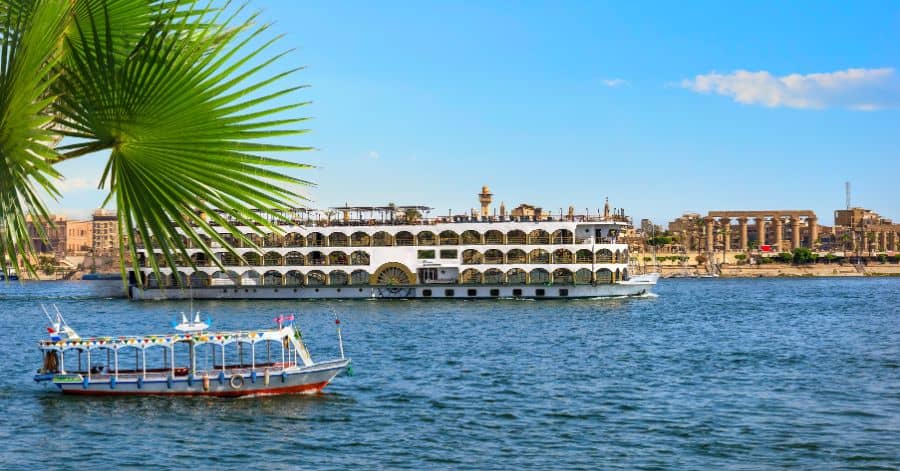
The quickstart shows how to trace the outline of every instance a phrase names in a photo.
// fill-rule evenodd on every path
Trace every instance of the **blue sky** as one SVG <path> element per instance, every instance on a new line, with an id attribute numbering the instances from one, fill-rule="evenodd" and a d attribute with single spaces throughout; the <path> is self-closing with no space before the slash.
<path id="1" fill-rule="evenodd" d="M 292 157 L 319 167 L 299 175 L 318 184 L 308 192 L 317 207 L 349 204 L 425 204 L 444 214 L 478 206 L 474 196 L 485 183 L 508 208 L 525 201 L 555 212 L 564 207 L 598 209 L 606 198 L 632 216 L 663 223 L 685 212 L 730 209 L 814 209 L 823 224 L 832 224 L 832 211 L 844 206 L 844 181 L 853 183 L 853 202 L 900 221 L 900 205 L 896 181 L 900 172 L 900 4 L 893 2 L 794 2 L 790 3 L 672 2 L 336 2 L 267 0 L 251 2 L 284 38 L 277 48 L 294 48 L 286 64 L 308 66 L 293 79 L 311 86 L 300 97 L 314 102 L 304 109 L 312 132 L 291 141 L 319 149 Z M 106 194 L 93 189 L 102 169 L 103 155 L 64 164 L 65 198 L 53 207 L 69 215 L 87 214 Z"/>

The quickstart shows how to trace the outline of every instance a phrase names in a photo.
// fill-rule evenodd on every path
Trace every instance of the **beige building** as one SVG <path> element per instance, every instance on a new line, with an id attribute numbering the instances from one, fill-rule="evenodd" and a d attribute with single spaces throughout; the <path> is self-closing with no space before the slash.
<path id="1" fill-rule="evenodd" d="M 93 249 L 93 220 L 82 220 L 80 221 L 68 221 L 66 224 L 66 255 L 84 255 Z"/>
<path id="2" fill-rule="evenodd" d="M 65 217 L 61 216 L 50 215 L 50 219 L 53 224 L 45 223 L 40 226 L 34 223 L 32 218 L 29 214 L 26 218 L 29 236 L 32 245 L 38 253 L 51 254 L 63 254 L 66 247 L 66 229 L 67 221 Z M 41 231 L 46 237 L 46 241 L 41 235 Z"/>
<path id="3" fill-rule="evenodd" d="M 900 224 L 893 224 L 892 220 L 884 217 L 869 209 L 856 207 L 853 208 L 835 211 L 835 235 L 845 246 L 855 252 L 860 251 L 864 254 L 887 252 L 897 252 L 900 248 Z"/>
<path id="4" fill-rule="evenodd" d="M 118 232 L 118 223 L 116 213 L 113 211 L 99 209 L 93 213 L 92 222 L 92 247 L 94 256 L 113 256 L 118 254 L 119 245 Z"/>

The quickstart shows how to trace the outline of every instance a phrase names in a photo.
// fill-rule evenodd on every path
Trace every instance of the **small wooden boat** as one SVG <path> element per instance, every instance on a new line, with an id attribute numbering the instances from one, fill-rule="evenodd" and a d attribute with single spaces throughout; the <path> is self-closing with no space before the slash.
<path id="1" fill-rule="evenodd" d="M 39 342 L 43 363 L 34 378 L 37 383 L 52 384 L 64 393 L 86 395 L 179 395 L 202 396 L 255 396 L 319 392 L 338 375 L 350 368 L 351 360 L 344 357 L 339 321 L 336 320 L 341 358 L 322 362 L 314 362 L 291 315 L 276 317 L 277 328 L 242 331 L 218 332 L 208 331 L 211 321 L 201 322 L 198 313 L 192 321 L 182 314 L 182 322 L 174 326 L 177 333 L 137 336 L 81 337 L 68 325 L 57 309 L 56 318 L 47 329 L 51 338 Z"/>

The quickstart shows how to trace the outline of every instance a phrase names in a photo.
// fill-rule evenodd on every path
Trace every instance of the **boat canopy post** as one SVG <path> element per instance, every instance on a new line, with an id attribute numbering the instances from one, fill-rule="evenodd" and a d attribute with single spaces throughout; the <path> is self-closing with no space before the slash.
<path id="1" fill-rule="evenodd" d="M 195 344 L 192 338 L 189 342 L 190 364 L 190 374 L 195 376 L 196 372 L 196 357 Z"/>
<path id="2" fill-rule="evenodd" d="M 82 357 L 81 353 L 82 353 L 80 349 L 77 349 L 78 355 L 77 354 L 78 360 L 77 371 L 83 371 L 82 368 Z"/>
<path id="3" fill-rule="evenodd" d="M 251 371 L 255 370 L 255 342 L 251 342 Z"/>
<path id="4" fill-rule="evenodd" d="M 222 365 L 221 369 L 224 374 L 226 370 L 226 359 L 225 344 L 223 343 L 221 344 L 222 350 Z"/>
<path id="5" fill-rule="evenodd" d="M 115 378 L 118 382 L 119 377 L 118 356 L 118 348 L 116 348 L 113 355 L 114 357 L 114 370 Z"/>
<path id="6" fill-rule="evenodd" d="M 91 378 L 91 350 L 87 348 L 87 377 L 89 381 Z"/>
<path id="7" fill-rule="evenodd" d="M 60 348 L 60 373 L 62 374 L 66 374 L 65 368 L 64 355 L 64 350 Z"/>
<path id="8" fill-rule="evenodd" d="M 283 370 L 285 367 L 285 344 L 286 338 L 285 336 L 285 341 L 281 342 L 282 349 L 282 366 L 281 364 Z"/>
<path id="9" fill-rule="evenodd" d="M 169 347 L 170 348 L 171 362 L 170 366 L 171 370 L 171 375 L 174 380 L 175 374 L 175 342 L 173 341 Z"/>
<path id="10" fill-rule="evenodd" d="M 146 379 L 146 348 L 141 348 L 142 366 L 142 373 L 143 379 L 147 380 Z"/>

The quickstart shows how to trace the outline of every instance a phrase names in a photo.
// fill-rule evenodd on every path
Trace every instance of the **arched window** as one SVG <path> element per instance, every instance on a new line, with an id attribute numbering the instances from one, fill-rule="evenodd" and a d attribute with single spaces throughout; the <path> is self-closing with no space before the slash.
<path id="1" fill-rule="evenodd" d="M 574 278 L 576 284 L 587 284 L 591 283 L 592 273 L 593 273 L 590 269 L 586 268 L 582 268 L 575 272 Z"/>
<path id="2" fill-rule="evenodd" d="M 372 245 L 372 239 L 367 233 L 360 231 L 354 232 L 351 236 L 351 246 L 356 247 L 363 247 Z M 383 234 L 387 234 L 385 233 L 382 231 Z"/>
<path id="3" fill-rule="evenodd" d="M 283 259 L 279 253 L 275 252 L 268 252 L 263 256 L 263 261 L 265 266 L 281 266 L 283 262 Z"/>
<path id="4" fill-rule="evenodd" d="M 351 273 L 351 285 L 368 285 L 370 282 L 370 278 L 371 274 L 365 270 L 356 270 Z"/>
<path id="5" fill-rule="evenodd" d="M 607 284 L 612 283 L 613 279 L 613 273 L 608 269 L 604 268 L 596 271 L 596 282 L 602 284 Z"/>
<path id="6" fill-rule="evenodd" d="M 399 231 L 394 238 L 396 246 L 411 246 L 415 245 L 415 239 L 411 232 L 405 231 Z"/>
<path id="7" fill-rule="evenodd" d="M 576 263 L 593 263 L 593 254 L 590 250 L 582 249 L 577 251 L 575 256 L 576 260 Z"/>
<path id="8" fill-rule="evenodd" d="M 248 270 L 241 275 L 240 280 L 240 284 L 243 286 L 255 286 L 260 285 L 260 281 L 261 277 L 260 273 L 254 270 Z"/>
<path id="9" fill-rule="evenodd" d="M 225 252 L 221 253 L 220 252 L 222 265 L 227 266 L 238 266 L 240 262 L 239 261 L 237 256 L 230 252 Z"/>
<path id="10" fill-rule="evenodd" d="M 504 244 L 504 235 L 501 231 L 497 230 L 488 230 L 484 236 L 486 245 L 500 245 Z"/>
<path id="11" fill-rule="evenodd" d="M 284 238 L 284 247 L 306 247 L 306 239 L 303 235 L 293 232 L 295 233 L 288 233 Z"/>
<path id="12" fill-rule="evenodd" d="M 527 241 L 527 236 L 525 232 L 521 230 L 513 230 L 507 233 L 507 243 L 511 245 L 526 245 Z"/>
<path id="13" fill-rule="evenodd" d="M 490 269 L 485 271 L 483 276 L 483 280 L 485 284 L 501 284 L 505 282 L 505 277 L 503 271 L 496 269 Z"/>
<path id="14" fill-rule="evenodd" d="M 459 245 L 460 239 L 459 235 L 455 231 L 447 230 L 440 233 L 439 238 L 439 245 Z"/>
<path id="15" fill-rule="evenodd" d="M 566 249 L 558 249 L 554 251 L 553 256 L 554 263 L 561 264 L 569 264 L 573 263 L 574 259 L 572 252 Z"/>
<path id="16" fill-rule="evenodd" d="M 281 273 L 275 270 L 271 270 L 266 272 L 263 276 L 263 284 L 266 286 L 279 286 L 283 284 L 283 277 Z"/>
<path id="17" fill-rule="evenodd" d="M 303 274 L 296 270 L 291 270 L 286 273 L 284 279 L 284 286 L 300 286 L 304 285 L 305 278 Z"/>
<path id="18" fill-rule="evenodd" d="M 278 247 L 282 247 L 284 244 L 284 237 L 276 233 L 272 232 L 272 233 L 266 233 L 263 239 L 263 243 L 265 247 L 271 247 L 273 248 Z"/>
<path id="19" fill-rule="evenodd" d="M 511 249 L 506 255 L 507 263 L 511 264 L 518 263 L 527 263 L 527 255 L 523 250 L 519 249 Z"/>
<path id="20" fill-rule="evenodd" d="M 535 249 L 530 252 L 528 257 L 529 263 L 534 264 L 547 264 L 551 263 L 550 258 L 550 254 L 546 250 L 540 249 Z"/>
<path id="21" fill-rule="evenodd" d="M 434 233 L 430 231 L 422 231 L 417 234 L 417 245 L 426 246 L 435 245 L 437 239 Z"/>
<path id="22" fill-rule="evenodd" d="M 481 253 L 476 250 L 472 249 L 468 249 L 463 251 L 462 256 L 462 264 L 470 265 L 473 264 L 479 264 L 483 263 L 483 257 Z"/>
<path id="23" fill-rule="evenodd" d="M 485 252 L 484 257 L 484 263 L 489 264 L 504 264 L 504 259 L 503 252 L 497 249 L 490 249 Z"/>
<path id="24" fill-rule="evenodd" d="M 472 230 L 468 230 L 463 232 L 461 237 L 463 245 L 478 245 L 482 244 L 481 234 L 479 232 Z"/>
<path id="25" fill-rule="evenodd" d="M 602 249 L 596 252 L 596 263 L 612 263 L 613 259 L 613 253 L 608 249 Z"/>
<path id="26" fill-rule="evenodd" d="M 349 265 L 349 259 L 346 253 L 341 251 L 337 251 L 329 253 L 328 258 L 328 265 Z"/>
<path id="27" fill-rule="evenodd" d="M 202 252 L 198 252 L 191 255 L 191 259 L 195 266 L 202 267 L 207 267 L 211 266 L 211 262 L 206 254 Z"/>
<path id="28" fill-rule="evenodd" d="M 572 231 L 565 229 L 559 229 L 552 234 L 551 243 L 559 245 L 564 244 L 572 244 L 574 241 L 574 237 Z"/>
<path id="29" fill-rule="evenodd" d="M 252 266 L 260 266 L 262 263 L 262 258 L 259 253 L 255 252 L 248 252 L 242 255 L 247 265 Z"/>
<path id="30" fill-rule="evenodd" d="M 326 265 L 328 260 L 324 253 L 319 251 L 313 251 L 308 253 L 307 258 L 307 264 L 312 266 L 319 265 Z M 307 273 L 307 279 L 309 276 Z"/>
<path id="31" fill-rule="evenodd" d="M 324 234 L 317 232 L 312 232 L 306 236 L 307 246 L 314 247 L 325 247 L 327 244 L 327 238 Z"/>
<path id="32" fill-rule="evenodd" d="M 350 265 L 370 265 L 370 259 L 369 254 L 363 251 L 358 250 L 350 253 Z"/>
<path id="33" fill-rule="evenodd" d="M 334 232 L 328 236 L 329 246 L 336 247 L 345 247 L 349 246 L 349 240 L 348 236 L 344 233 L 340 232 Z"/>
<path id="34" fill-rule="evenodd" d="M 529 234 L 528 240 L 529 244 L 538 245 L 545 245 L 550 243 L 550 235 L 547 231 L 540 229 L 536 229 Z"/>
<path id="35" fill-rule="evenodd" d="M 481 272 L 473 268 L 465 270 L 461 273 L 461 277 L 462 283 L 467 284 L 480 284 L 482 281 L 482 276 Z"/>
<path id="36" fill-rule="evenodd" d="M 527 274 L 524 270 L 516 268 L 508 271 L 506 275 L 506 280 L 508 284 L 525 284 L 527 281 Z"/>
<path id="37" fill-rule="evenodd" d="M 284 260 L 285 266 L 304 266 L 306 263 L 306 257 L 302 253 L 293 251 L 286 254 Z"/>
<path id="38" fill-rule="evenodd" d="M 329 273 L 329 285 L 334 286 L 343 286 L 349 284 L 349 277 L 347 273 L 343 271 L 339 270 L 334 270 Z"/>
<path id="39" fill-rule="evenodd" d="M 532 270 L 529 274 L 528 280 L 529 284 L 546 284 L 550 282 L 550 273 L 546 270 L 541 268 L 537 268 Z"/>
<path id="40" fill-rule="evenodd" d="M 210 285 L 210 278 L 208 274 L 204 272 L 200 271 L 196 271 L 191 274 L 190 280 L 191 286 L 196 287 L 206 287 Z"/>
<path id="41" fill-rule="evenodd" d="M 562 284 L 572 284 L 574 280 L 572 271 L 564 268 L 559 268 L 553 271 L 553 283 Z"/>
<path id="42" fill-rule="evenodd" d="M 263 238 L 259 234 L 253 233 L 247 233 L 249 234 L 244 234 L 245 238 L 253 245 L 246 244 L 245 242 L 244 246 L 252 247 L 253 246 L 260 247 L 263 242 Z"/>
<path id="43" fill-rule="evenodd" d="M 372 238 L 374 246 L 380 246 L 378 247 L 389 246 L 394 246 L 394 237 L 388 233 L 384 231 L 379 231 L 374 234 Z M 406 245 L 412 245 L 411 243 Z M 410 238 L 411 240 L 411 233 Z"/>
<path id="44" fill-rule="evenodd" d="M 327 278 L 324 272 L 315 270 L 308 273 L 306 277 L 307 283 L 305 283 L 309 286 L 322 286 L 326 284 Z"/>

